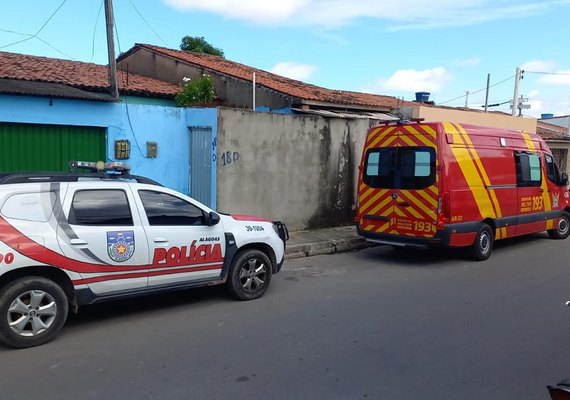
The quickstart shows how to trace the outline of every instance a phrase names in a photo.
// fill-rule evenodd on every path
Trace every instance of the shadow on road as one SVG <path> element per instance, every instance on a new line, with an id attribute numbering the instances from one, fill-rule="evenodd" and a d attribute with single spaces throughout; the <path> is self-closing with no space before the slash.
<path id="1" fill-rule="evenodd" d="M 226 292 L 224 286 L 213 286 L 176 291 L 168 293 L 149 295 L 122 300 L 118 300 L 97 304 L 82 306 L 78 314 L 70 313 L 66 324 L 68 328 L 94 323 L 104 320 L 120 319 L 126 316 L 132 317 L 138 314 L 146 314 L 158 312 L 172 311 L 178 308 L 182 308 L 188 310 L 195 306 L 202 307 L 206 304 L 232 300 Z"/>
<path id="2" fill-rule="evenodd" d="M 382 260 L 391 264 L 408 267 L 441 267 L 460 261 L 477 262 L 472 259 L 469 248 L 457 248 L 435 247 L 425 248 L 403 247 L 399 247 L 388 245 L 381 245 L 365 251 L 359 251 L 356 257 L 366 260 L 375 259 Z M 517 251 L 534 243 L 553 240 L 544 233 L 536 233 L 538 234 L 527 235 L 519 237 L 501 240 L 495 242 L 491 258 L 505 252 Z"/>

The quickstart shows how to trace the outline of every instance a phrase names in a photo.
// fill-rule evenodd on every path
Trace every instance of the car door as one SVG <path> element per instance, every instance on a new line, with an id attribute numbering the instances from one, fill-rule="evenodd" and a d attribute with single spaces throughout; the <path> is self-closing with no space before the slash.
<path id="1" fill-rule="evenodd" d="M 131 192 L 126 183 L 110 183 L 90 188 L 76 183 L 70 183 L 63 205 L 64 215 L 58 222 L 58 241 L 63 253 L 69 260 L 69 268 L 81 274 L 82 279 L 74 284 L 86 284 L 96 294 L 100 294 L 146 287 L 149 256 L 147 239 Z"/>
<path id="2" fill-rule="evenodd" d="M 544 190 L 541 186 L 543 181 L 540 154 L 536 152 L 526 151 L 515 151 L 515 162 L 517 178 L 518 220 L 516 231 L 517 235 L 525 234 L 539 231 L 545 229 L 545 217 L 544 213 L 545 207 L 543 194 Z"/>
<path id="3" fill-rule="evenodd" d="M 160 189 L 148 187 L 150 189 L 138 189 L 138 197 L 144 214 L 146 234 L 148 238 L 151 258 L 151 265 L 149 271 L 149 286 L 183 283 L 212 279 L 220 277 L 225 251 L 225 238 L 222 224 L 208 225 L 208 215 L 210 211 L 204 206 L 183 195 L 167 189 Z"/>

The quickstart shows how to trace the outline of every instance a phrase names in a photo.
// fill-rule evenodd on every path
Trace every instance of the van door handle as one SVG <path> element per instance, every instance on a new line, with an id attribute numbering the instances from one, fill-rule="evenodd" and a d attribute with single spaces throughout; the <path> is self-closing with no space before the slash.
<path id="1" fill-rule="evenodd" d="M 70 244 L 75 246 L 76 245 L 86 245 L 89 243 L 85 240 L 81 239 L 78 238 L 74 238 L 76 239 L 70 239 Z"/>
<path id="2" fill-rule="evenodd" d="M 539 191 L 541 193 L 545 192 L 543 191 L 545 190 L 541 188 Z"/>
<path id="3" fill-rule="evenodd" d="M 409 207 L 410 205 L 410 203 L 406 202 L 398 202 L 398 205 L 404 207 Z"/>
<path id="4" fill-rule="evenodd" d="M 168 241 L 168 239 L 161 237 L 157 237 L 155 238 L 154 239 L 154 243 L 167 243 Z"/>

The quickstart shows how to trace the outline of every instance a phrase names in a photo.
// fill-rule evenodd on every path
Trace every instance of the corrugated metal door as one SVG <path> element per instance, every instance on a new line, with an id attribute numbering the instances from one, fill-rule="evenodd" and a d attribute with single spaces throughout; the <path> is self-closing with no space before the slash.
<path id="1" fill-rule="evenodd" d="M 189 177 L 189 195 L 193 198 L 208 206 L 211 206 L 211 175 L 212 167 L 210 146 L 212 141 L 212 129 L 208 127 L 190 127 L 190 154 Z"/>
<path id="2" fill-rule="evenodd" d="M 67 126 L 6 123 L 0 123 L 0 171 L 6 172 L 13 171 L 69 171 L 68 162 L 72 160 L 95 161 L 106 159 L 105 128 Z"/>

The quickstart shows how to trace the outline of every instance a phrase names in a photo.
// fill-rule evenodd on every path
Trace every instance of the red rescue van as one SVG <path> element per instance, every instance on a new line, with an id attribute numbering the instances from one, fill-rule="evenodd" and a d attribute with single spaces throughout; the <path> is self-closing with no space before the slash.
<path id="1" fill-rule="evenodd" d="M 564 239 L 570 234 L 570 210 L 567 174 L 560 172 L 546 143 L 536 134 L 486 127 L 446 122 L 426 123 L 417 121 L 374 127 L 368 133 L 360 165 L 356 219 L 358 233 L 369 241 L 400 246 L 415 246 L 438 245 L 458 247 L 470 247 L 475 259 L 484 260 L 489 257 L 495 240 L 543 231 L 547 231 L 551 238 Z"/>

